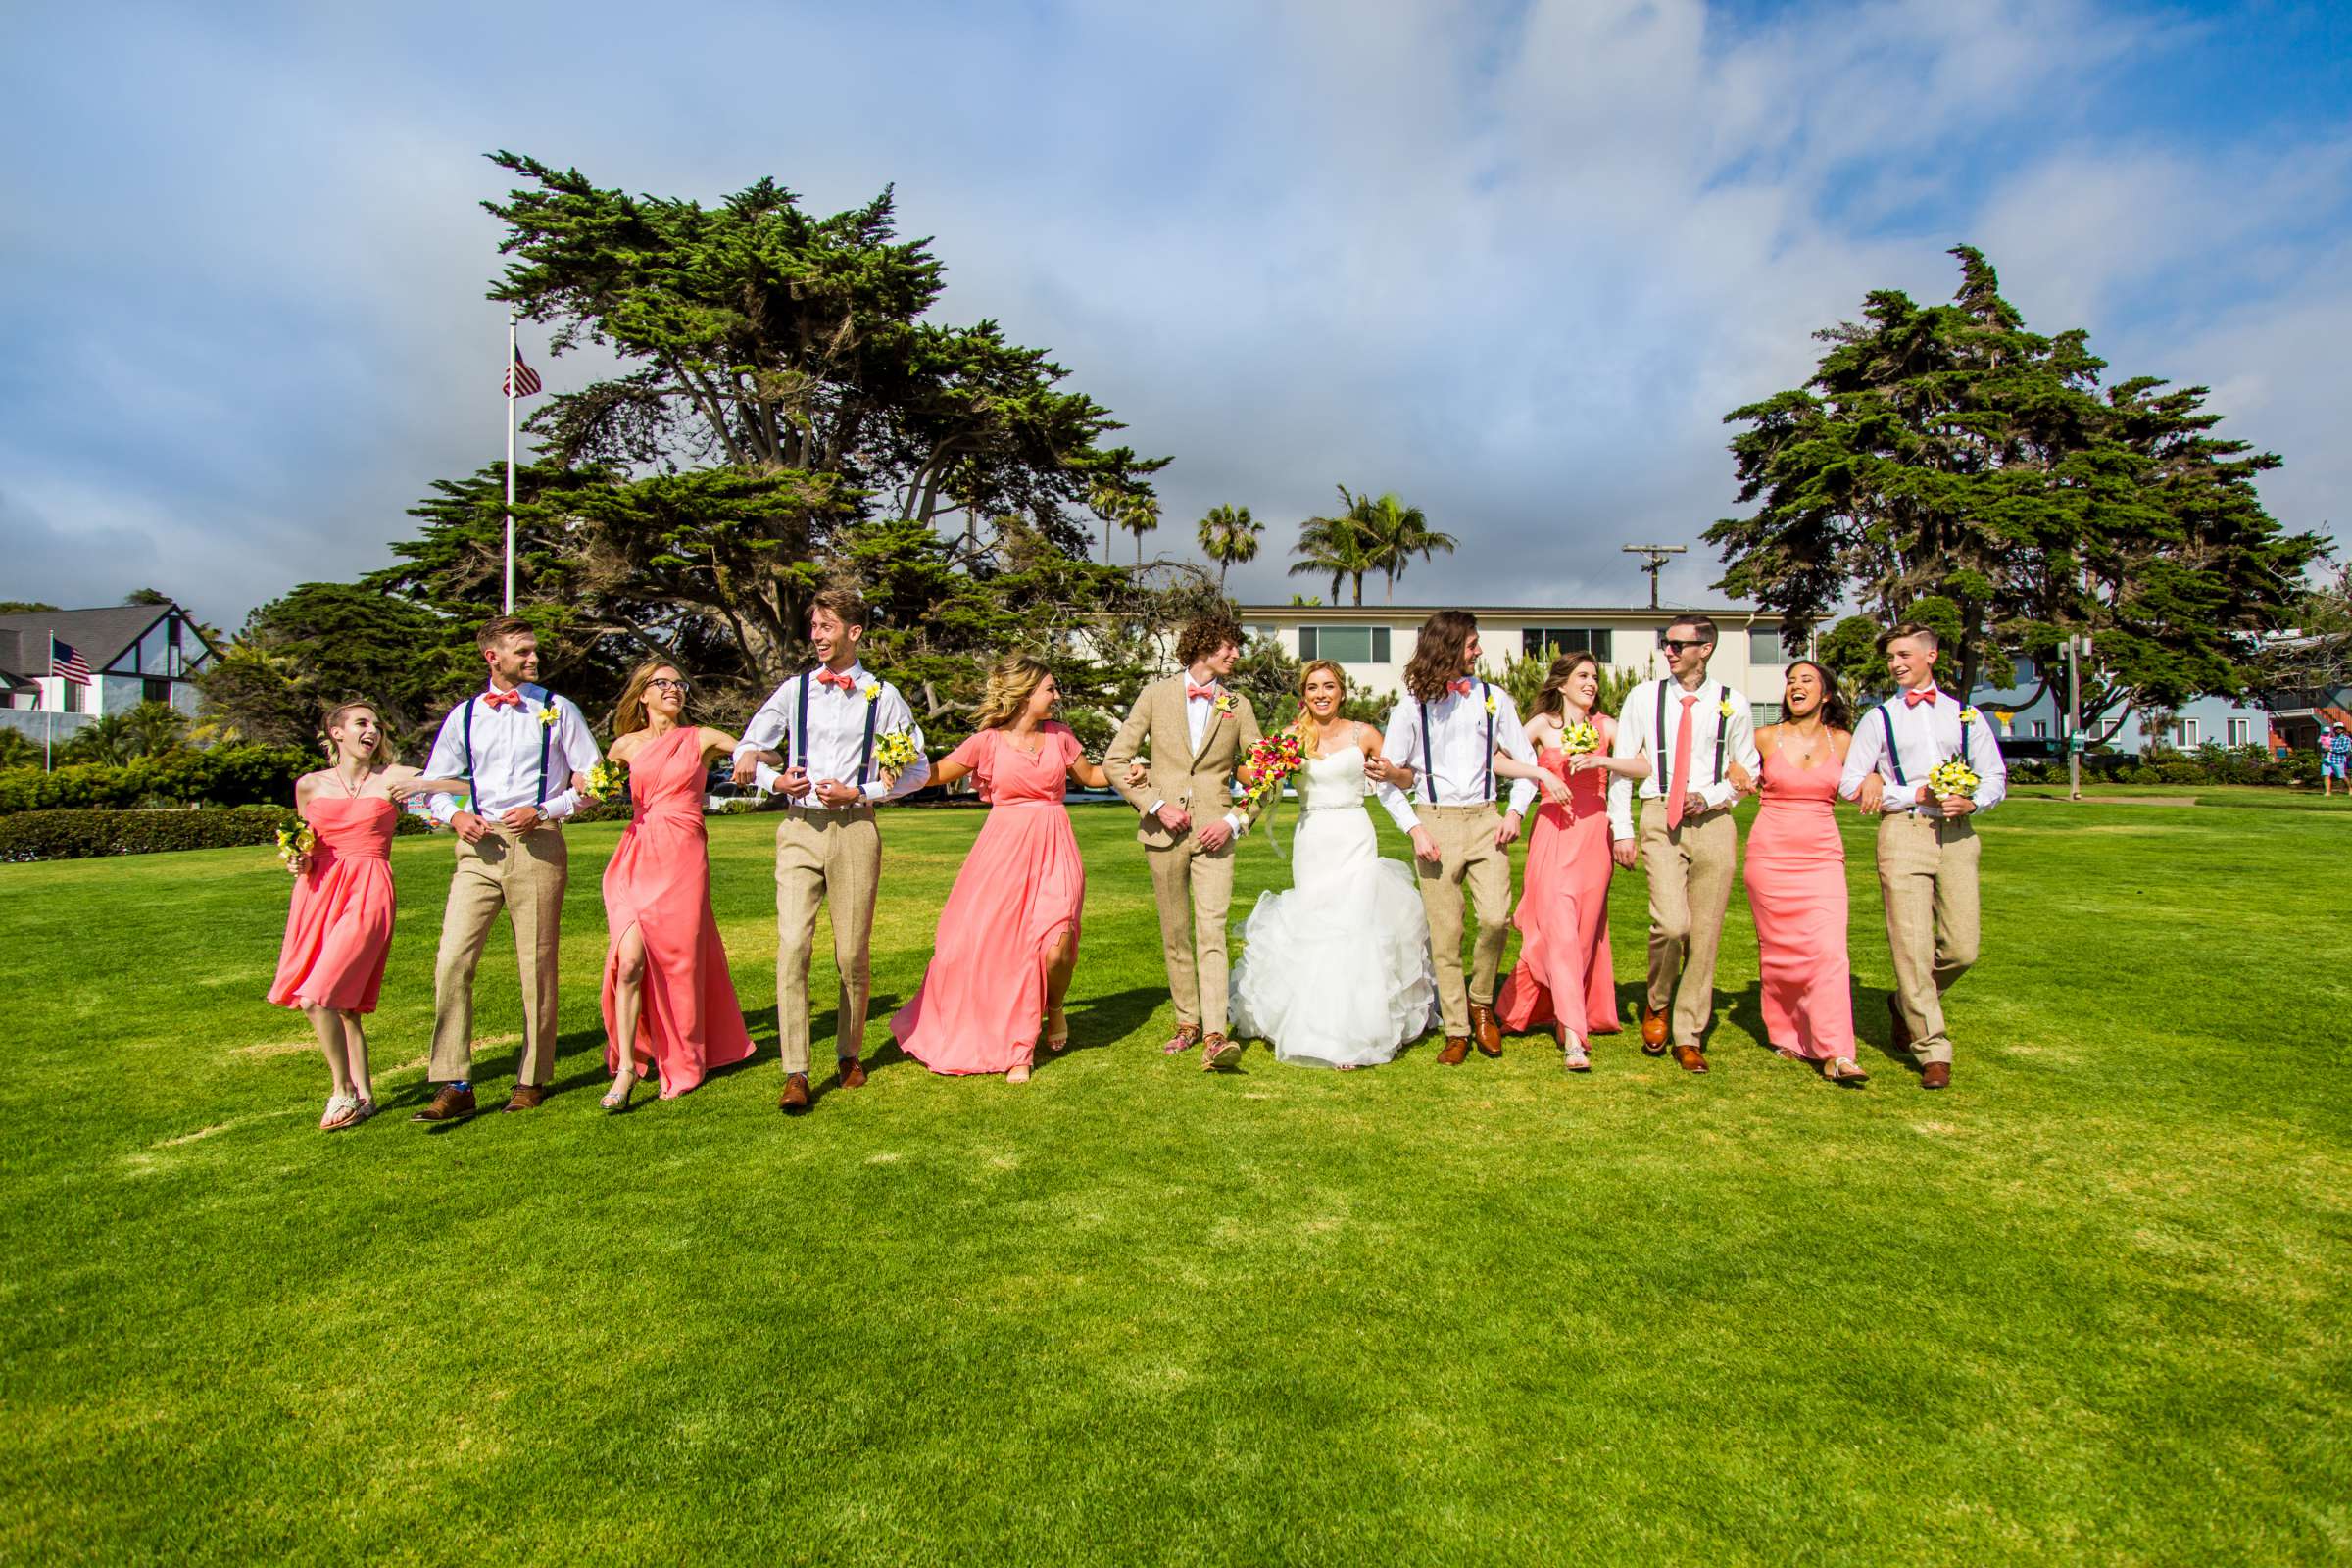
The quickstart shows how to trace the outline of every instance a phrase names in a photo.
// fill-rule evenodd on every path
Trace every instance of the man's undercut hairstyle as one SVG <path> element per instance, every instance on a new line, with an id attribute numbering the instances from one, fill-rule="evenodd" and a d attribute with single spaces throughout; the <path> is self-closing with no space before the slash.
<path id="1" fill-rule="evenodd" d="M 1238 648 L 1243 640 L 1243 632 L 1239 624 L 1231 614 L 1219 612 L 1209 612 L 1197 616 L 1183 625 L 1176 647 L 1177 664 L 1188 669 L 1202 658 L 1229 642 Z"/>
<path id="2" fill-rule="evenodd" d="M 1677 627 L 1689 627 L 1696 634 L 1696 640 L 1710 646 L 1719 646 L 1718 628 L 1711 618 L 1702 614 L 1676 615 L 1668 624 L 1666 630 L 1670 636 Z"/>
<path id="3" fill-rule="evenodd" d="M 811 601 L 811 612 L 821 610 L 832 613 L 845 628 L 864 628 L 868 625 L 866 605 L 857 589 L 846 587 L 833 587 L 819 592 Z"/>
<path id="4" fill-rule="evenodd" d="M 1908 638 L 1923 642 L 1930 651 L 1939 651 L 1940 645 L 1938 636 L 1933 628 L 1917 622 L 1902 622 L 1889 629 L 1878 640 L 1877 649 L 1883 656 L 1894 641 Z"/>
<path id="5" fill-rule="evenodd" d="M 1476 618 L 1465 611 L 1449 610 L 1433 612 L 1420 628 L 1414 649 L 1401 678 L 1408 695 L 1420 702 L 1436 702 L 1452 682 L 1463 675 L 1468 647 L 1477 630 Z"/>
<path id="6" fill-rule="evenodd" d="M 518 635 L 535 635 L 535 630 L 531 623 L 521 617 L 509 614 L 496 617 L 484 623 L 477 633 L 477 649 L 486 655 L 507 639 Z"/>

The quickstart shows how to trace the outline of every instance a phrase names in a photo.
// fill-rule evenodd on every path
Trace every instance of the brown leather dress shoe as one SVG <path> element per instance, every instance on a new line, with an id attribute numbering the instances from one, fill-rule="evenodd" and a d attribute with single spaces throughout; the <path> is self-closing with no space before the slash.
<path id="1" fill-rule="evenodd" d="M 1212 1032 L 1204 1036 L 1202 1042 L 1202 1070 L 1214 1071 L 1234 1063 L 1242 1053 L 1240 1044 L 1219 1033 Z"/>
<path id="2" fill-rule="evenodd" d="M 538 1108 L 542 1104 L 547 1093 L 547 1086 L 517 1084 L 503 1110 L 507 1112 L 514 1112 Z"/>
<path id="3" fill-rule="evenodd" d="M 855 1089 L 864 1086 L 867 1080 L 867 1075 L 860 1061 L 857 1057 L 845 1056 L 838 1058 L 839 1082 L 844 1089 Z"/>
<path id="4" fill-rule="evenodd" d="M 468 1118 L 476 1113 L 475 1096 L 469 1087 L 462 1089 L 452 1085 L 443 1085 L 426 1108 L 413 1114 L 412 1121 L 421 1123 L 452 1122 Z"/>
<path id="5" fill-rule="evenodd" d="M 1490 1057 L 1498 1057 L 1502 1053 L 1500 1030 L 1491 1005 L 1473 1003 L 1470 1007 L 1470 1021 L 1473 1039 L 1479 1052 Z"/>
<path id="6" fill-rule="evenodd" d="M 1641 1011 L 1641 1029 L 1643 1053 L 1653 1056 L 1663 1054 L 1666 1050 L 1669 1021 L 1666 1013 L 1653 1010 L 1643 1002 Z"/>
<path id="7" fill-rule="evenodd" d="M 788 1076 L 778 1102 L 779 1109 L 787 1113 L 798 1113 L 807 1111 L 812 1102 L 808 1080 L 806 1073 L 793 1073 Z"/>
<path id="8" fill-rule="evenodd" d="M 1921 1087 L 1927 1090 L 1941 1090 L 1949 1087 L 1951 1080 L 1951 1067 L 1949 1062 L 1936 1061 L 1928 1063 L 1922 1070 Z"/>
<path id="9" fill-rule="evenodd" d="M 1912 1039 L 1895 994 L 1889 993 L 1886 999 L 1886 1005 L 1890 1021 L 1890 1038 L 1893 1049 L 1898 1053 L 1910 1051 L 1912 1044 Z"/>
<path id="10" fill-rule="evenodd" d="M 1163 1045 L 1163 1054 L 1174 1055 L 1188 1052 L 1200 1042 L 1201 1032 L 1199 1026 L 1190 1024 L 1179 1024 L 1173 1036 Z"/>
<path id="11" fill-rule="evenodd" d="M 1448 1036 L 1437 1058 L 1440 1063 L 1448 1066 L 1461 1064 L 1466 1058 L 1470 1049 L 1470 1039 L 1466 1036 Z"/>
<path id="12" fill-rule="evenodd" d="M 1687 1071 L 1696 1074 L 1706 1074 L 1709 1069 L 1703 1054 L 1698 1047 L 1687 1045 L 1676 1045 L 1673 1049 L 1673 1055 L 1677 1064 Z"/>

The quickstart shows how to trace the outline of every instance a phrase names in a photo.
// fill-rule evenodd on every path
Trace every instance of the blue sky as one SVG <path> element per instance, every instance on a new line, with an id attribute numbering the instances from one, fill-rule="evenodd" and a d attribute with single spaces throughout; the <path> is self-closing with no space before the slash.
<path id="1" fill-rule="evenodd" d="M 1686 541 L 1735 505 L 1722 413 L 1804 376 L 1816 328 L 1851 316 L 1870 287 L 1948 295 L 1954 241 L 1984 247 L 2034 327 L 2085 326 L 2116 370 L 2211 384 L 2230 432 L 2285 455 L 2264 494 L 2284 523 L 2333 532 L 2352 515 L 2344 366 L 2352 357 L 2352 6 L 2110 6 L 2082 0 L 1782 4 L 1439 3 L 627 6 L 585 0 L 555 7 L 79 6 L 19 18 L 1 73 L 0 596 L 97 605 L 152 583 L 225 625 L 291 583 L 377 566 L 426 486 L 501 455 L 503 315 L 484 299 L 499 230 L 476 204 L 504 187 L 482 153 L 502 146 L 578 168 L 602 184 L 712 199 L 769 173 L 830 212 L 896 182 L 906 232 L 932 235 L 950 272 L 944 319 L 997 318 L 1127 420 L 1139 449 L 1172 455 L 1156 550 L 1190 552 L 1192 520 L 1216 502 L 1248 505 L 1267 527 L 1268 556 L 1235 575 L 1244 596 L 1288 598 L 1283 553 L 1338 483 L 1399 491 L 1465 543 L 1398 586 L 1406 602 L 1627 603 L 1642 589 L 1621 543 Z M 1668 574 L 1672 597 L 1715 601 L 1703 546 Z M 591 368 L 531 355 L 557 388 Z"/>

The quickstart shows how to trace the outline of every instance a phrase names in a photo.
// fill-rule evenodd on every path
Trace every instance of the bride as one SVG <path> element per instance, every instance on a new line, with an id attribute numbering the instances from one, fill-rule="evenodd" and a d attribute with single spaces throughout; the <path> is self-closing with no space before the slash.
<path id="1" fill-rule="evenodd" d="M 1317 660 L 1302 670 L 1300 715 L 1293 727 L 1308 761 L 1295 777 L 1300 817 L 1293 845 L 1294 888 L 1262 895 L 1244 927 L 1244 951 L 1230 977 L 1230 1012 L 1235 1036 L 1272 1041 L 1277 1059 L 1344 1069 L 1388 1061 L 1431 1026 L 1436 996 L 1426 917 L 1411 867 L 1378 855 L 1375 827 L 1365 808 L 1367 756 L 1379 756 L 1383 737 L 1371 727 L 1338 716 L 1346 681 L 1338 663 Z M 1390 785 L 1371 786 L 1399 825 L 1409 828 L 1414 814 L 1402 795 Z"/>

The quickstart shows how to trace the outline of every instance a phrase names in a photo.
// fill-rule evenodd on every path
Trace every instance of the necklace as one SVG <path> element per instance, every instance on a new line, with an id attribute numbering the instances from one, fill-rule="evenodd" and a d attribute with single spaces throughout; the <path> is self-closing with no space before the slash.
<path id="1" fill-rule="evenodd" d="M 362 773 L 362 786 L 355 786 L 346 778 L 339 764 L 330 771 L 347 798 L 354 799 L 362 798 L 362 789 L 368 773 Z"/>
<path id="2" fill-rule="evenodd" d="M 1781 753 L 1789 756 L 1793 766 L 1810 767 L 1817 754 L 1823 737 L 1819 734 L 1803 737 L 1801 751 L 1795 743 L 1796 739 L 1801 733 L 1793 725 L 1789 725 L 1778 748 Z"/>
<path id="3" fill-rule="evenodd" d="M 1033 744 L 1021 745 L 1012 738 L 1015 734 L 1022 733 L 1007 727 L 1002 731 L 1004 743 L 1024 756 L 1035 757 L 1042 751 L 1043 741 L 1042 731 L 1034 730 L 1025 732 L 1031 737 Z"/>

